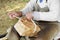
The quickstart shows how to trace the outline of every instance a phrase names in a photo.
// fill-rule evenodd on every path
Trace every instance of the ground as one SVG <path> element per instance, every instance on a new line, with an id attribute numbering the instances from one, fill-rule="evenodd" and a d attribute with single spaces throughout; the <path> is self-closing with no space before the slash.
<path id="1" fill-rule="evenodd" d="M 9 27 L 14 25 L 17 21 L 17 19 L 12 20 L 10 19 L 9 18 L 7 14 L 9 11 L 18 11 L 22 9 L 26 4 L 28 0 L 0 0 L 0 34 L 2 34 L 6 32 L 6 31 Z"/>

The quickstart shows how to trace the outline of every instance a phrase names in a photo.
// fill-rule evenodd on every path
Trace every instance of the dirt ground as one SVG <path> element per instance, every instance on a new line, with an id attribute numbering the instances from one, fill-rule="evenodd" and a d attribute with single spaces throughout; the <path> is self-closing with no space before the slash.
<path id="1" fill-rule="evenodd" d="M 0 34 L 2 34 L 6 32 L 6 31 L 9 27 L 14 25 L 17 21 L 17 19 L 13 20 L 9 19 L 8 15 L 6 14 L 10 11 L 16 11 L 21 10 L 25 5 L 27 3 L 22 1 L 21 3 L 21 0 L 15 0 L 5 1 L 7 0 L 4 1 L 0 0 Z"/>

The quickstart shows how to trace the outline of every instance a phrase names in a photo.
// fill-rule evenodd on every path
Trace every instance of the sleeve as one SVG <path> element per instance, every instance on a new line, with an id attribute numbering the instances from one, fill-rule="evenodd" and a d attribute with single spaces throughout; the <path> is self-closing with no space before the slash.
<path id="1" fill-rule="evenodd" d="M 49 8 L 49 12 L 38 12 L 36 11 L 32 13 L 34 14 L 32 14 L 34 18 L 32 19 L 37 20 L 40 21 L 38 20 L 49 21 L 56 21 L 57 19 L 57 18 L 59 11 L 59 1 L 58 0 L 54 0 L 50 3 Z"/>
<path id="2" fill-rule="evenodd" d="M 32 12 L 34 6 L 36 2 L 36 0 L 30 0 L 25 7 L 21 10 L 19 11 L 22 11 L 23 15 L 24 15 L 29 12 Z"/>

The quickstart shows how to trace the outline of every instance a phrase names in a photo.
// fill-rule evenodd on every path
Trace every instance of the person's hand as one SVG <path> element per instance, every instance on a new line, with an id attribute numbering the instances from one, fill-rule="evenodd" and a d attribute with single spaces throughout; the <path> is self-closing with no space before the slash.
<path id="1" fill-rule="evenodd" d="M 22 16 L 22 12 L 18 12 L 12 11 L 8 13 L 9 18 L 11 19 L 15 19 L 17 17 Z"/>
<path id="2" fill-rule="evenodd" d="M 32 13 L 27 13 L 26 16 L 27 19 L 29 20 L 33 19 Z"/>

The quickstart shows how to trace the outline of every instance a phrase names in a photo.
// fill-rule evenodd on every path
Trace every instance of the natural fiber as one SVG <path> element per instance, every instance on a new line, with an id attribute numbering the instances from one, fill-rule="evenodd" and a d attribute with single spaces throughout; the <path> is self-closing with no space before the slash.
<path id="1" fill-rule="evenodd" d="M 31 37 L 36 35 L 40 30 L 39 26 L 36 25 L 33 20 L 30 21 L 28 20 L 24 17 L 23 17 L 19 19 L 17 23 L 16 23 L 14 27 L 16 30 L 20 35 L 21 36 L 26 36 Z"/>

